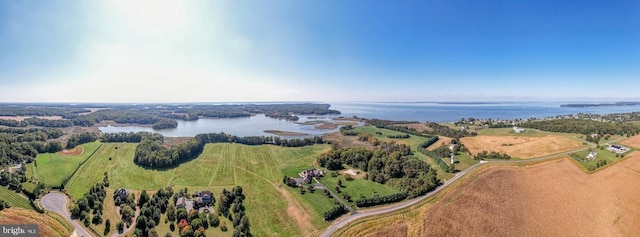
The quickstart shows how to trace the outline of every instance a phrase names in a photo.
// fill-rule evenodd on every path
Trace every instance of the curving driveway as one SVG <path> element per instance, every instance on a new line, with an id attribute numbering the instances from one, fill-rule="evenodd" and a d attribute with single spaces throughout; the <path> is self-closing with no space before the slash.
<path id="1" fill-rule="evenodd" d="M 346 226 L 350 223 L 362 218 L 391 212 L 412 206 L 427 198 L 432 196 L 453 183 L 471 171 L 475 170 L 480 166 L 489 164 L 506 163 L 523 163 L 544 161 L 549 160 L 588 149 L 587 147 L 583 148 L 551 155 L 544 156 L 536 158 L 523 160 L 486 161 L 478 163 L 458 173 L 452 178 L 448 180 L 442 185 L 438 187 L 434 190 L 422 196 L 396 204 L 392 204 L 387 206 L 375 209 L 367 209 L 338 220 L 330 225 L 321 236 L 324 237 L 329 237 L 339 229 Z M 611 143 L 625 139 L 624 137 L 610 142 Z"/>
<path id="2" fill-rule="evenodd" d="M 74 226 L 75 230 L 72 236 L 78 236 L 93 237 L 93 235 L 82 226 L 78 221 L 72 220 L 69 212 L 67 208 L 68 199 L 65 194 L 57 192 L 50 192 L 42 197 L 40 200 L 40 206 L 46 210 L 55 212 L 59 214 L 68 220 Z"/>

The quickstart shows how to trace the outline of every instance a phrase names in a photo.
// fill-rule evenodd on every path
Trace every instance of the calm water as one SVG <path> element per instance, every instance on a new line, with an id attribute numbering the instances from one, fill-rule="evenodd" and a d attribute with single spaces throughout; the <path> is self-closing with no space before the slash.
<path id="1" fill-rule="evenodd" d="M 496 119 L 541 118 L 558 115 L 584 113 L 605 114 L 640 111 L 640 106 L 622 106 L 590 107 L 582 108 L 560 107 L 561 104 L 567 104 L 567 102 L 546 102 L 512 103 L 444 104 L 438 103 L 390 103 L 351 102 L 347 103 L 332 103 L 331 109 L 340 110 L 343 116 L 357 116 L 367 118 L 374 118 L 396 120 L 447 122 L 457 121 L 462 118 L 467 118 L 471 117 L 479 119 L 485 119 L 489 118 Z"/>
<path id="2" fill-rule="evenodd" d="M 558 115 L 585 113 L 605 114 L 640 111 L 640 106 L 619 106 L 575 108 L 560 107 L 562 102 L 500 103 L 465 104 L 419 103 L 382 103 L 360 102 L 343 102 L 339 103 L 332 103 L 331 109 L 341 110 L 343 116 L 357 116 L 365 118 L 374 118 L 396 120 L 450 122 L 469 117 L 480 119 L 490 118 L 494 119 L 539 118 Z M 116 127 L 111 126 L 99 128 L 104 133 L 121 132 L 134 132 L 143 131 L 160 133 L 168 137 L 175 137 L 194 136 L 202 133 L 223 132 L 239 136 L 274 136 L 262 131 L 267 130 L 277 130 L 310 134 L 305 137 L 318 135 L 338 130 L 317 130 L 314 125 L 302 125 L 291 121 L 272 119 L 262 115 L 257 115 L 252 117 L 240 118 L 216 119 L 200 119 L 196 121 L 184 121 L 178 120 L 178 127 L 174 129 L 155 130 L 149 127 L 132 126 Z M 312 120 L 330 120 L 333 116 L 324 116 L 317 118 L 312 118 L 301 116 L 300 122 Z"/>
<path id="3" fill-rule="evenodd" d="M 315 129 L 315 125 L 304 125 L 289 121 L 269 118 L 262 114 L 254 116 L 241 118 L 202 119 L 194 121 L 187 121 L 177 120 L 178 124 L 177 128 L 169 129 L 156 130 L 149 127 L 135 126 L 115 126 L 99 127 L 100 130 L 105 133 L 130 132 L 137 132 L 142 131 L 159 133 L 167 137 L 190 137 L 204 133 L 217 133 L 222 132 L 239 136 L 274 136 L 274 134 L 266 133 L 263 130 L 278 130 L 283 131 L 305 133 L 310 135 L 296 137 L 311 137 L 317 135 L 321 135 L 325 133 L 337 131 L 339 129 L 327 130 L 323 130 Z M 304 116 L 300 116 L 300 123 L 311 120 L 331 120 L 331 117 L 326 116 L 309 118 Z M 289 139 L 290 136 L 283 136 Z"/>

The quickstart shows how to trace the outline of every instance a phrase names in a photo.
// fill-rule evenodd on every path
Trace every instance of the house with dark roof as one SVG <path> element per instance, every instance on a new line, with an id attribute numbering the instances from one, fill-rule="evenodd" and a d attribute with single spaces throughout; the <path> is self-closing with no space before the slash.
<path id="1" fill-rule="evenodd" d="M 121 188 L 117 190 L 116 191 L 114 194 L 115 197 L 118 197 L 123 201 L 127 199 L 129 195 L 130 194 L 128 190 L 124 188 Z"/>
<path id="2" fill-rule="evenodd" d="M 175 205 L 177 209 L 178 208 L 186 208 L 186 200 L 184 196 L 182 196 L 178 198 Z"/>
<path id="3" fill-rule="evenodd" d="M 200 198 L 201 198 L 203 204 L 206 205 L 210 205 L 212 203 L 213 197 L 211 192 L 207 190 L 206 191 L 202 191 L 200 194 Z"/>

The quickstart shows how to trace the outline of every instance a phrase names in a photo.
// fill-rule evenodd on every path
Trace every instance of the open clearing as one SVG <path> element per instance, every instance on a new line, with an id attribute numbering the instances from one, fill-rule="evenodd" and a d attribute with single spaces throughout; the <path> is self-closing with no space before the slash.
<path id="1" fill-rule="evenodd" d="M 451 142 L 452 138 L 442 136 L 438 136 L 438 141 L 432 144 L 428 147 L 426 148 L 429 150 L 433 150 L 443 145 L 444 145 L 448 146 Z"/>
<path id="2" fill-rule="evenodd" d="M 50 187 L 60 185 L 65 178 L 65 177 L 70 176 L 77 167 L 100 147 L 101 143 L 97 142 L 92 142 L 81 145 L 82 148 L 76 148 L 72 149 L 77 153 L 78 149 L 82 150 L 82 154 L 67 154 L 61 152 L 57 153 L 49 153 L 39 154 L 36 159 L 36 161 L 28 165 L 27 169 L 28 173 L 28 177 L 32 177 L 39 180 L 41 182 Z"/>
<path id="3" fill-rule="evenodd" d="M 640 233 L 640 200 L 640 191 L 637 187 L 637 182 L 640 178 L 640 152 L 632 152 L 625 160 L 593 174 L 586 174 L 567 158 L 524 167 L 510 166 L 497 166 L 484 169 L 467 177 L 458 185 L 437 195 L 428 202 L 417 208 L 371 220 L 351 227 L 341 236 L 361 236 L 386 230 L 366 231 L 371 226 L 391 226 L 400 220 L 408 226 L 408 235 L 419 236 L 630 236 Z"/>
<path id="4" fill-rule="evenodd" d="M 429 127 L 422 123 L 415 123 L 411 124 L 395 124 L 390 126 L 401 127 L 407 127 L 411 129 L 414 129 L 419 132 L 425 133 L 433 131 L 433 129 Z"/>
<path id="5" fill-rule="evenodd" d="M 636 135 L 636 136 L 631 137 L 621 141 L 619 143 L 623 145 L 631 147 L 636 149 L 640 149 L 640 135 Z"/>
<path id="6" fill-rule="evenodd" d="M 319 230 L 329 225 L 312 207 L 314 196 L 294 194 L 299 190 L 288 188 L 282 184 L 283 170 L 302 170 L 310 167 L 317 155 L 330 149 L 329 145 L 318 145 L 296 148 L 263 145 L 259 146 L 251 146 L 225 143 L 207 144 L 202 154 L 197 158 L 171 169 L 156 170 L 139 167 L 133 163 L 136 144 L 128 143 L 104 143 L 102 147 L 89 159 L 71 179 L 66 187 L 70 194 L 76 198 L 82 197 L 92 185 L 101 181 L 104 171 L 109 173 L 110 188 L 116 189 L 122 187 L 135 190 L 155 190 L 170 185 L 176 191 L 181 188 L 188 188 L 189 192 L 197 190 L 210 189 L 217 197 L 223 188 L 230 190 L 233 186 L 240 185 L 248 199 L 244 201 L 251 224 L 251 231 L 254 236 L 294 236 L 299 235 L 316 236 L 320 234 Z M 215 228 L 208 228 L 207 236 L 230 236 L 232 231 L 223 232 Z M 161 223 L 156 229 L 164 231 L 168 228 L 168 224 Z"/>
<path id="7" fill-rule="evenodd" d="M 466 137 L 461 139 L 462 142 L 474 155 L 485 150 L 490 151 L 488 152 L 494 151 L 508 154 L 512 157 L 526 159 L 544 156 L 573 150 L 581 148 L 583 145 L 579 141 L 565 136 L 553 135 L 548 135 L 540 137 L 528 136 L 492 136 L 480 135 L 482 136 Z"/>
<path id="8" fill-rule="evenodd" d="M 11 208 L 0 211 L 0 224 L 35 224 L 39 225 L 39 236 L 71 236 L 71 233 L 66 229 L 64 225 L 60 223 L 55 219 L 49 216 L 44 214 L 40 214 L 34 211 L 17 208 Z M 57 217 L 61 221 L 65 221 L 61 219 L 63 218 L 54 214 L 50 214 Z"/>

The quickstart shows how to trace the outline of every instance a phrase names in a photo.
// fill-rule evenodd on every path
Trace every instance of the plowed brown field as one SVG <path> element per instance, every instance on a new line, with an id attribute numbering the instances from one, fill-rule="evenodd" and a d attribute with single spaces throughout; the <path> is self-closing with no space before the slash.
<path id="1" fill-rule="evenodd" d="M 620 143 L 620 144 L 635 148 L 636 149 L 640 149 L 640 135 L 637 135 L 630 138 L 628 138 L 618 143 Z"/>
<path id="2" fill-rule="evenodd" d="M 34 211 L 17 208 L 11 208 L 0 211 L 0 224 L 37 224 L 39 227 L 39 236 L 70 236 L 71 234 L 65 227 L 56 220 L 44 214 L 40 214 Z M 58 217 L 62 220 L 62 217 Z"/>
<path id="3" fill-rule="evenodd" d="M 484 136 L 466 137 L 461 139 L 462 142 L 474 155 L 485 150 L 490 151 L 488 152 L 494 151 L 508 154 L 512 157 L 527 159 L 569 151 L 581 148 L 582 144 L 578 141 L 572 138 L 554 135 L 548 135 L 546 136 L 538 137 L 516 136 Z"/>
<path id="4" fill-rule="evenodd" d="M 418 231 L 423 236 L 439 236 L 443 235 L 460 236 L 630 236 L 640 232 L 640 189 L 637 183 L 640 179 L 640 153 L 634 151 L 629 158 L 611 167 L 590 175 L 584 173 L 567 159 L 546 163 L 524 168 L 508 167 L 494 167 L 482 172 L 471 184 L 460 188 L 424 213 L 422 228 Z"/>

